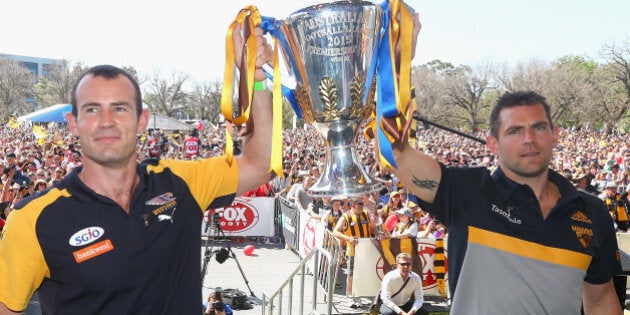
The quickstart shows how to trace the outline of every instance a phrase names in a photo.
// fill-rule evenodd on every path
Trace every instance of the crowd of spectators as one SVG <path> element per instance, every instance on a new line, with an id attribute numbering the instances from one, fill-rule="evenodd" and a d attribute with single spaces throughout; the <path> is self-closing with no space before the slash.
<path id="1" fill-rule="evenodd" d="M 68 133 L 64 125 L 46 125 L 46 135 L 38 139 L 34 133 L 32 126 L 23 125 L 17 128 L 0 127 L 1 143 L 0 156 L 2 175 L 2 202 L 0 206 L 0 220 L 5 219 L 14 203 L 24 197 L 51 186 L 81 164 L 81 148 L 77 139 Z M 630 172 L 630 143 L 624 134 L 604 134 L 594 129 L 562 129 L 551 168 L 565 175 L 568 179 L 576 182 L 585 178 L 589 192 L 599 195 L 614 183 L 620 196 L 627 198 L 628 176 Z M 299 189 L 305 181 L 310 184 L 315 182 L 324 168 L 325 149 L 323 141 L 314 128 L 308 127 L 286 130 L 284 134 L 284 179 L 278 178 L 248 196 L 282 196 L 294 198 L 298 195 L 302 207 L 306 209 L 309 200 Z M 138 136 L 138 153 L 141 160 L 155 156 L 156 148 L 159 148 L 159 158 L 194 160 L 221 155 L 225 147 L 225 128 L 209 126 L 200 130 L 188 131 L 168 131 L 150 130 Z M 486 167 L 492 169 L 498 165 L 498 161 L 483 142 L 467 138 L 436 128 L 418 128 L 412 141 L 415 148 L 423 151 L 447 166 Z M 391 172 L 377 163 L 371 142 L 359 135 L 355 145 L 358 160 L 375 180 L 383 184 L 383 189 L 372 196 L 378 208 L 384 207 L 390 213 L 389 197 L 404 188 Z M 196 154 L 191 154 L 184 144 L 191 135 L 199 143 Z M 431 222 L 419 208 L 416 216 L 422 226 Z M 484 131 L 472 135 L 480 139 L 485 137 Z M 235 151 L 238 152 L 238 143 L 236 139 Z M 410 200 L 415 201 L 411 195 Z"/>

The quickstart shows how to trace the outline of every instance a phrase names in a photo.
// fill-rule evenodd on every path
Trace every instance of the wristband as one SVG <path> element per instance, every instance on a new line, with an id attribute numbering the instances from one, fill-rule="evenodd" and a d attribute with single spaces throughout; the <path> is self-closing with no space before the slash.
<path id="1" fill-rule="evenodd" d="M 256 81 L 254 82 L 253 91 L 262 91 L 266 90 L 266 88 L 264 82 L 260 81 Z"/>

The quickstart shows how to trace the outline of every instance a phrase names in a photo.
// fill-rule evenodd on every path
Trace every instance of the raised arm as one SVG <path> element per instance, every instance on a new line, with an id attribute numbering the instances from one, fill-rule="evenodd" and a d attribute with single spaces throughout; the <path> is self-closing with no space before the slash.
<path id="1" fill-rule="evenodd" d="M 441 170 L 439 164 L 432 158 L 416 150 L 409 145 L 407 136 L 399 142 L 393 144 L 394 158 L 398 167 L 392 171 L 397 177 L 415 196 L 427 202 L 432 203 L 434 199 L 439 182 L 441 178 Z M 414 56 L 417 39 L 421 26 L 418 14 L 414 15 L 414 24 L 412 48 L 412 56 Z M 375 137 L 375 146 L 377 150 L 378 157 L 378 148 L 377 137 Z M 397 52 L 395 56 L 401 56 L 398 51 L 401 47 L 396 47 Z"/>
<path id="2" fill-rule="evenodd" d="M 235 157 L 239 166 L 239 182 L 237 195 L 253 189 L 273 178 L 273 174 L 270 170 L 272 134 L 272 100 L 271 93 L 267 90 L 263 91 L 254 91 L 250 115 L 243 138 L 242 154 Z M 272 60 L 273 56 L 273 50 L 264 37 L 262 29 L 256 27 L 255 32 L 257 40 L 257 56 L 255 78 L 256 81 L 262 81 L 266 80 L 266 76 L 261 69 L 262 65 Z M 234 37 L 235 47 L 242 47 L 242 38 L 238 27 L 234 32 Z M 236 49 L 236 59 L 240 60 L 239 54 L 243 53 L 240 49 Z"/>
<path id="3" fill-rule="evenodd" d="M 399 142 L 393 143 L 393 148 L 394 158 L 397 165 L 393 172 L 396 176 L 405 186 L 410 192 L 419 198 L 429 203 L 433 202 L 441 177 L 441 169 L 437 161 L 427 155 L 412 148 L 408 142 L 407 136 Z M 374 137 L 376 153 L 378 155 L 378 142 L 377 137 Z"/>

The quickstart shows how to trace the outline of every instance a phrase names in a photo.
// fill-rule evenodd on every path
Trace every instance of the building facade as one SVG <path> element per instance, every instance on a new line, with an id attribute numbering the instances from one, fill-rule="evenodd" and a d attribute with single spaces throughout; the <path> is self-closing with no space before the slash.
<path id="1" fill-rule="evenodd" d="M 63 61 L 59 59 L 44 58 L 19 55 L 6 54 L 0 53 L 0 58 L 6 58 L 19 61 L 20 65 L 27 69 L 34 75 L 38 77 L 38 78 L 49 73 L 54 66 L 61 66 Z"/>

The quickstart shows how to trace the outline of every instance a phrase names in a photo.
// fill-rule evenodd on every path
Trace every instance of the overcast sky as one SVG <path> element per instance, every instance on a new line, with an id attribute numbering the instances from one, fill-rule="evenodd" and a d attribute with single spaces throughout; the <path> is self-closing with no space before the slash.
<path id="1" fill-rule="evenodd" d="M 240 9 L 250 5 L 257 6 L 262 15 L 281 19 L 303 7 L 324 1 L 287 0 L 240 0 L 218 1 L 186 0 L 168 1 L 138 0 L 80 1 L 70 0 L 16 0 L 3 2 L 0 13 L 0 53 L 15 54 L 80 61 L 90 66 L 105 63 L 121 66 L 133 66 L 143 73 L 181 71 L 196 80 L 221 80 L 224 68 L 225 49 L 224 44 L 227 27 Z M 407 2 L 419 13 L 423 26 L 420 36 L 414 64 L 422 64 L 435 59 L 469 65 L 487 61 L 513 63 L 534 58 L 550 60 L 569 54 L 584 56 L 597 59 L 602 45 L 614 43 L 622 44 L 630 39 L 630 0 L 540 0 L 518 1 L 496 0 L 412 0 Z"/>

